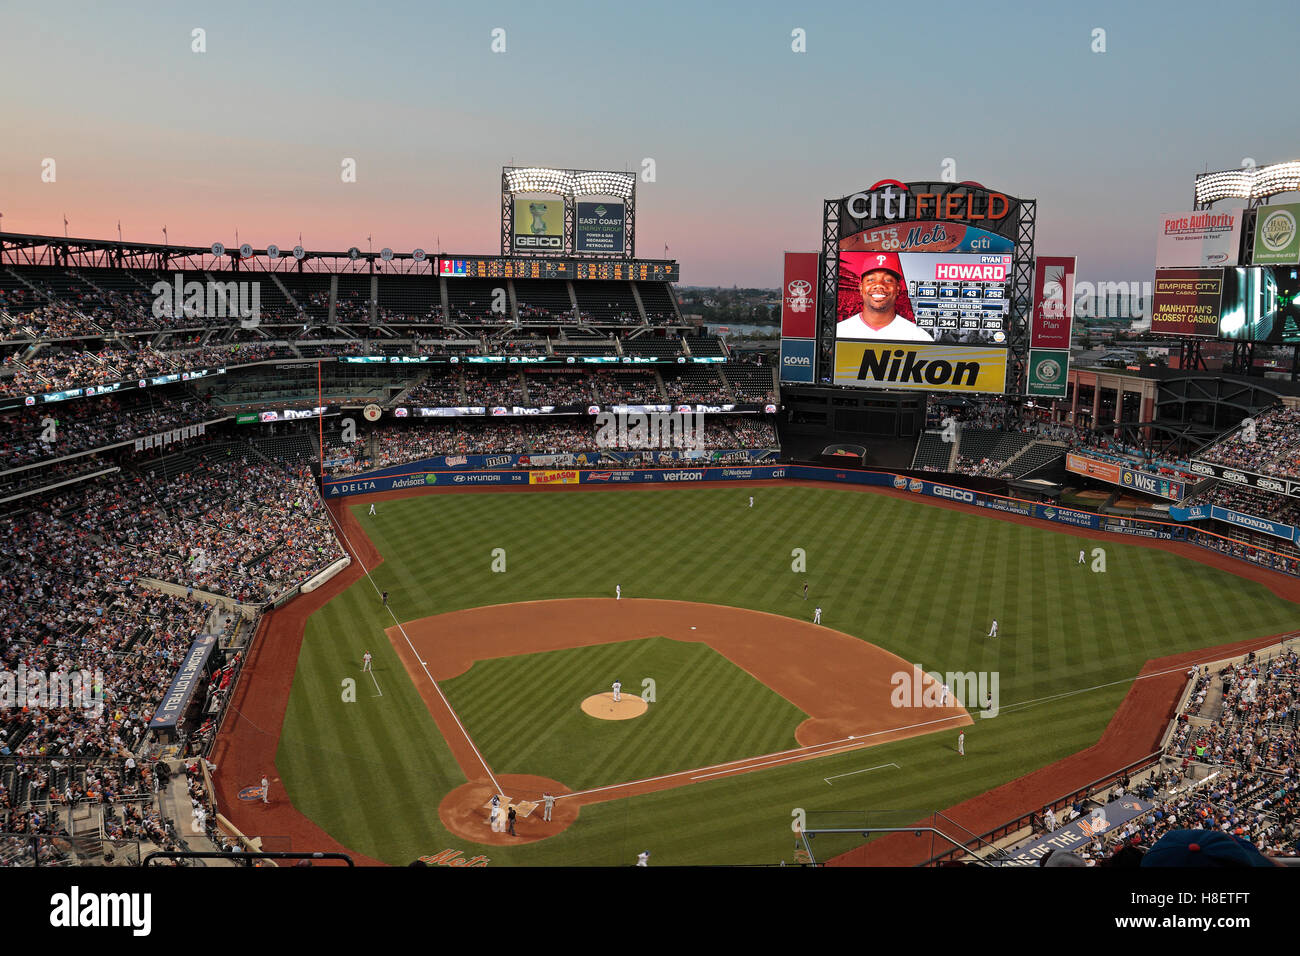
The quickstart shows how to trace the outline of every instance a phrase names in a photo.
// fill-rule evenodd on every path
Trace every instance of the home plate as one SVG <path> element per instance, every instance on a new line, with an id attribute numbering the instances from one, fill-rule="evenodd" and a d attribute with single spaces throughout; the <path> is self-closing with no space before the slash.
<path id="1" fill-rule="evenodd" d="M 691 626 L 691 629 L 694 630 L 697 628 L 695 626 Z"/>

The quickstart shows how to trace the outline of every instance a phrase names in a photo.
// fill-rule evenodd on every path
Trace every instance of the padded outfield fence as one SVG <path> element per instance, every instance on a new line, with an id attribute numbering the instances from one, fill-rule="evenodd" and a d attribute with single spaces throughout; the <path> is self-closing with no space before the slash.
<path id="1" fill-rule="evenodd" d="M 496 487 L 516 489 L 573 485 L 608 486 L 661 483 L 691 484 L 721 481 L 768 481 L 801 480 L 886 487 L 1027 518 L 1120 535 L 1190 543 L 1262 567 L 1300 577 L 1300 561 L 1292 555 L 1178 522 L 1110 515 L 975 490 L 957 485 L 889 472 L 805 464 L 751 465 L 655 468 L 495 470 L 413 470 L 365 474 L 342 479 L 323 479 L 320 495 L 327 501 L 358 495 L 427 487 L 446 488 Z"/>

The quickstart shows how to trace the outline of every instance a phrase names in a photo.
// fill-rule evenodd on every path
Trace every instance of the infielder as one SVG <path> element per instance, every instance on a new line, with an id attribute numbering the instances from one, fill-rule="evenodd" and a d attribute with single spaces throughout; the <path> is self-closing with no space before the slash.
<path id="1" fill-rule="evenodd" d="M 264 776 L 261 780 L 261 784 L 263 791 L 262 803 L 269 804 L 269 782 L 268 778 Z"/>
<path id="2" fill-rule="evenodd" d="M 998 621 L 995 619 L 993 619 L 990 631 L 987 637 L 997 637 L 998 631 Z"/>
<path id="3" fill-rule="evenodd" d="M 958 752 L 960 756 L 964 756 L 964 730 L 959 732 L 958 745 Z"/>
<path id="4" fill-rule="evenodd" d="M 819 605 L 815 610 L 813 624 L 820 624 L 821 622 L 822 609 Z"/>
<path id="5" fill-rule="evenodd" d="M 376 513 L 376 508 L 374 503 L 370 503 L 368 515 L 371 516 L 376 516 L 377 512 Z"/>
<path id="6" fill-rule="evenodd" d="M 942 684 L 940 706 L 942 707 L 947 705 L 950 689 L 949 684 Z"/>
<path id="7" fill-rule="evenodd" d="M 621 599 L 621 585 L 616 585 L 616 600 Z"/>
<path id="8" fill-rule="evenodd" d="M 372 657 L 369 652 L 365 652 L 363 656 L 363 672 L 371 671 L 371 665 Z"/>
<path id="9" fill-rule="evenodd" d="M 552 813 L 556 798 L 554 795 L 547 793 L 543 795 L 544 813 L 543 820 L 549 823 L 552 819 Z"/>
<path id="10" fill-rule="evenodd" d="M 621 701 L 621 682 L 616 680 L 612 685 L 614 702 L 617 703 Z"/>

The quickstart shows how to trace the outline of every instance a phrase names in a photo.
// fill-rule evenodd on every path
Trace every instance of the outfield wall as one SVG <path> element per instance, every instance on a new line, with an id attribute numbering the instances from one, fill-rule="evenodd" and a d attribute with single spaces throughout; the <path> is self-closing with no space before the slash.
<path id="1" fill-rule="evenodd" d="M 601 485 L 663 483 L 683 484 L 716 481 L 760 481 L 792 479 L 886 487 L 1014 515 L 1096 531 L 1170 541 L 1185 541 L 1257 565 L 1261 565 L 1300 577 L 1300 563 L 1289 556 L 1214 533 L 1197 530 L 1177 523 L 1111 516 L 1035 502 L 887 472 L 792 464 L 788 465 L 739 465 L 661 469 L 586 469 L 510 471 L 409 471 L 396 475 L 380 473 L 323 482 L 321 495 L 327 500 L 356 495 L 425 487 Z"/>

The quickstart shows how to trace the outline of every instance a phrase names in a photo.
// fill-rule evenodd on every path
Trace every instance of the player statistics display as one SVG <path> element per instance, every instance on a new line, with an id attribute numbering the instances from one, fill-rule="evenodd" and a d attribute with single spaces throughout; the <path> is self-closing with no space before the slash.
<path id="1" fill-rule="evenodd" d="M 930 343 L 1004 348 L 1007 343 L 1009 289 L 1012 277 L 1012 254 L 946 254 L 840 251 L 836 340 Z"/>

